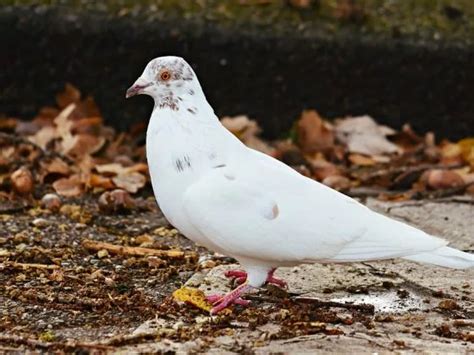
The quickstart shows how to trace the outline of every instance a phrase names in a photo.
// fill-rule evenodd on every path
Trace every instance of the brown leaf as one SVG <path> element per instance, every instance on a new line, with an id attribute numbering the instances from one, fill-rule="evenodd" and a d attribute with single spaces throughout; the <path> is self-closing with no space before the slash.
<path id="1" fill-rule="evenodd" d="M 13 172 L 10 177 L 12 184 L 13 188 L 17 193 L 22 194 L 28 194 L 33 191 L 34 183 L 33 177 L 29 169 L 25 167 L 22 167 Z"/>
<path id="2" fill-rule="evenodd" d="M 108 213 L 127 210 L 134 208 L 136 204 L 135 200 L 130 196 L 128 192 L 120 189 L 114 189 L 116 190 L 104 192 L 99 198 L 98 202 L 100 210 Z"/>
<path id="3" fill-rule="evenodd" d="M 324 152 L 334 147 L 334 134 L 331 125 L 324 121 L 322 119 L 316 111 L 312 110 L 303 111 L 302 115 L 296 125 L 297 135 L 297 144 L 304 153 Z"/>
<path id="4" fill-rule="evenodd" d="M 334 189 L 339 190 L 346 190 L 350 188 L 352 184 L 351 185 L 351 181 L 347 178 L 343 176 L 332 175 L 334 176 L 329 176 L 325 178 L 322 182 L 324 184 Z"/>
<path id="5" fill-rule="evenodd" d="M 358 165 L 361 166 L 371 166 L 376 164 L 376 161 L 370 157 L 364 155 L 358 154 L 350 154 L 348 158 L 352 164 Z"/>
<path id="6" fill-rule="evenodd" d="M 62 178 L 57 180 L 53 183 L 53 187 L 57 193 L 63 196 L 68 197 L 76 197 L 81 195 L 84 191 L 84 185 L 81 178 L 77 175 L 73 175 L 68 178 Z"/>
<path id="7" fill-rule="evenodd" d="M 57 137 L 56 128 L 51 126 L 47 126 L 42 128 L 38 131 L 32 136 L 28 137 L 29 141 L 30 141 L 45 150 L 48 144 Z"/>
<path id="8" fill-rule="evenodd" d="M 75 103 L 79 101 L 81 96 L 81 94 L 79 90 L 72 85 L 68 83 L 65 86 L 65 87 L 64 91 L 56 95 L 56 101 L 58 106 L 62 109 L 73 103 Z"/>
<path id="9" fill-rule="evenodd" d="M 68 164 L 61 159 L 57 157 L 50 160 L 42 160 L 40 163 L 42 170 L 40 174 L 40 180 L 42 183 L 49 174 L 67 175 L 70 173 L 70 169 Z"/>
<path id="10" fill-rule="evenodd" d="M 457 173 L 451 170 L 441 170 L 435 169 L 437 170 L 431 170 L 426 173 L 426 177 L 427 184 L 430 188 L 435 189 L 446 189 L 450 188 L 457 187 L 464 185 L 464 181 L 462 177 Z"/>
<path id="11" fill-rule="evenodd" d="M 370 156 L 382 155 L 386 154 L 401 153 L 401 149 L 386 139 L 386 136 L 395 133 L 395 131 L 388 127 L 379 125 L 369 116 L 362 116 L 360 117 L 348 118 L 340 120 L 336 123 L 335 130 L 337 138 L 339 141 L 347 145 L 349 152 L 354 153 L 358 153 Z"/>
<path id="12" fill-rule="evenodd" d="M 457 142 L 460 147 L 462 152 L 462 156 L 465 161 L 473 168 L 474 168 L 474 138 L 467 138 Z"/>
<path id="13" fill-rule="evenodd" d="M 141 188 L 145 186 L 146 182 L 146 177 L 141 174 L 137 172 L 128 172 L 130 173 L 121 174 L 116 176 L 112 178 L 112 180 L 116 186 L 125 190 L 131 193 L 135 193 Z"/>
<path id="14" fill-rule="evenodd" d="M 105 137 L 100 136 L 96 136 L 88 134 L 78 134 L 73 136 L 74 143 L 71 148 L 67 151 L 68 154 L 76 156 L 92 155 L 100 150 L 104 145 L 106 141 Z"/>
<path id="15" fill-rule="evenodd" d="M 314 176 L 317 180 L 321 181 L 328 177 L 333 176 L 341 175 L 340 169 L 334 164 L 327 161 L 322 157 L 318 159 L 307 159 L 310 163 Z"/>
<path id="16" fill-rule="evenodd" d="M 115 186 L 111 179 L 109 177 L 105 177 L 97 174 L 90 174 L 88 184 L 88 186 L 95 188 L 102 188 L 108 190 L 114 188 Z"/>

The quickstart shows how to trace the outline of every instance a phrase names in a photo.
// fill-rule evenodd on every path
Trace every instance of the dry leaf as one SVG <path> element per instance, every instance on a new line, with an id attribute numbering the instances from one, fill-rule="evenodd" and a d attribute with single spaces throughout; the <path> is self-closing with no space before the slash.
<path id="1" fill-rule="evenodd" d="M 79 101 L 81 95 L 79 90 L 72 85 L 68 83 L 67 83 L 63 92 L 57 94 L 56 99 L 57 105 L 62 109 L 73 103 L 75 103 Z"/>
<path id="2" fill-rule="evenodd" d="M 58 194 L 67 197 L 76 197 L 81 195 L 84 191 L 84 185 L 82 181 L 78 175 L 73 175 L 68 178 L 62 178 L 57 180 L 53 183 L 53 187 Z"/>
<path id="3" fill-rule="evenodd" d="M 112 178 L 112 180 L 116 186 L 125 190 L 131 193 L 135 193 L 141 188 L 145 186 L 146 182 L 146 177 L 139 173 L 135 172 L 129 172 L 122 174 L 118 175 Z"/>
<path id="4" fill-rule="evenodd" d="M 350 161 L 352 163 L 356 165 L 363 166 L 371 166 L 376 164 L 376 161 L 372 158 L 364 155 L 358 154 L 350 154 L 348 158 Z"/>
<path id="5" fill-rule="evenodd" d="M 297 135 L 297 144 L 304 153 L 312 153 L 326 151 L 334 147 L 334 134 L 331 125 L 324 121 L 322 119 L 316 111 L 312 110 L 307 110 L 303 111 L 302 115 L 296 125 Z"/>
<path id="6" fill-rule="evenodd" d="M 30 141 L 45 150 L 46 149 L 48 144 L 57 137 L 56 128 L 55 128 L 51 126 L 47 126 L 42 128 L 38 131 L 32 136 L 28 137 L 29 141 Z"/>
<path id="7" fill-rule="evenodd" d="M 181 288 L 173 292 L 173 296 L 175 300 L 193 305 L 203 310 L 208 312 L 212 309 L 212 305 L 207 301 L 203 291 L 196 288 L 185 287 L 181 287 Z"/>
<path id="8" fill-rule="evenodd" d="M 474 168 L 474 138 L 467 138 L 457 142 L 460 147 L 462 152 L 462 156 L 465 161 L 473 168 Z"/>
<path id="9" fill-rule="evenodd" d="M 105 192 L 100 196 L 98 201 L 100 210 L 108 213 L 128 210 L 134 208 L 136 205 L 135 200 L 130 196 L 128 192 L 118 189 L 113 190 L 109 192 L 109 191 Z"/>
<path id="10" fill-rule="evenodd" d="M 340 191 L 341 190 L 346 190 L 350 188 L 351 186 L 351 181 L 347 178 L 343 176 L 339 176 L 335 175 L 333 176 L 329 176 L 325 178 L 322 182 L 323 184 Z"/>
<path id="11" fill-rule="evenodd" d="M 115 186 L 111 179 L 109 177 L 105 177 L 97 174 L 90 174 L 87 186 L 95 188 L 102 188 L 108 190 L 114 188 Z"/>
<path id="12" fill-rule="evenodd" d="M 388 127 L 379 125 L 369 116 L 362 116 L 360 117 L 348 118 L 340 120 L 336 123 L 335 130 L 337 138 L 339 141 L 347 145 L 349 152 L 354 153 L 358 153 L 370 156 L 389 154 L 397 153 L 401 153 L 401 149 L 394 144 L 387 140 L 386 136 L 395 133 L 395 131 Z"/>
<path id="13" fill-rule="evenodd" d="M 60 175 L 65 176 L 70 173 L 70 169 L 68 164 L 61 159 L 56 157 L 50 160 L 43 160 L 40 162 L 41 170 L 39 177 L 39 181 L 43 183 L 50 174 L 56 175 Z"/>
<path id="14" fill-rule="evenodd" d="M 451 170 L 441 170 L 435 169 L 437 170 L 431 170 L 426 173 L 426 178 L 427 184 L 430 188 L 435 189 L 445 189 L 462 186 L 464 185 L 464 181 L 462 177 L 457 173 Z"/>
<path id="15" fill-rule="evenodd" d="M 100 150 L 104 145 L 106 141 L 105 137 L 99 136 L 99 137 L 88 134 L 79 134 L 72 136 L 74 140 L 71 140 L 72 148 L 71 146 L 67 152 L 68 154 L 77 156 L 92 155 Z"/>

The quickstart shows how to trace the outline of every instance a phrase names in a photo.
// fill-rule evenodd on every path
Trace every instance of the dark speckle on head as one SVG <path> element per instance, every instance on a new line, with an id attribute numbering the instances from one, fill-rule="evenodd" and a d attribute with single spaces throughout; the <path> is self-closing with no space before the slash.
<path id="1" fill-rule="evenodd" d="M 189 95 L 194 95 L 195 93 L 193 89 L 189 89 L 188 91 Z"/>
<path id="2" fill-rule="evenodd" d="M 195 115 L 197 113 L 197 109 L 195 108 L 187 108 L 187 109 L 191 114 Z"/>
<path id="3" fill-rule="evenodd" d="M 180 101 L 183 101 L 182 97 L 178 96 L 178 100 Z"/>

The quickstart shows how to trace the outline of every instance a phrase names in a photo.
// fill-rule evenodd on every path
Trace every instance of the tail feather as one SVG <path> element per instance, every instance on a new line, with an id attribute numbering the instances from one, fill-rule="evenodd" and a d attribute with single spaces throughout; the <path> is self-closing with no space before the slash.
<path id="1" fill-rule="evenodd" d="M 447 247 L 442 247 L 433 251 L 417 254 L 410 256 L 404 257 L 404 259 L 417 262 L 433 264 L 439 266 L 460 269 L 464 269 L 474 267 L 474 255 L 469 253 L 463 252 L 453 248 Z"/>

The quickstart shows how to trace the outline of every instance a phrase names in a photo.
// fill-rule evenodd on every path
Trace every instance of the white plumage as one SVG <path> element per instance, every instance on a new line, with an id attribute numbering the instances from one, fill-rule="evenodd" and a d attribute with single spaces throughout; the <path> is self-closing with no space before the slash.
<path id="1" fill-rule="evenodd" d="M 267 279 L 268 273 L 276 267 L 318 262 L 349 262 L 403 257 L 410 260 L 456 268 L 474 267 L 474 256 L 448 247 L 447 242 L 408 225 L 372 211 L 356 201 L 311 179 L 305 177 L 273 158 L 248 148 L 222 126 L 205 98 L 197 78 L 190 66 L 179 57 L 160 57 L 151 61 L 127 95 L 148 94 L 154 98 L 155 104 L 147 132 L 147 157 L 154 190 L 159 206 L 170 222 L 186 236 L 202 246 L 236 258 L 248 274 L 248 285 L 255 287 L 261 286 Z M 231 302 L 219 302 L 226 306 Z"/>

